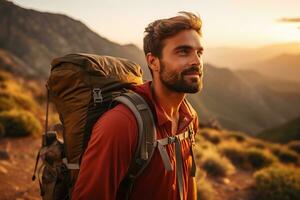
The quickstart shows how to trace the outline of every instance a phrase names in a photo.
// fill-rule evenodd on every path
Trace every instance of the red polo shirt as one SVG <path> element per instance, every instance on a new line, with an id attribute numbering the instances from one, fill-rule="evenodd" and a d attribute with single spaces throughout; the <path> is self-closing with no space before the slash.
<path id="1" fill-rule="evenodd" d="M 72 198 L 74 200 L 80 199 L 89 200 L 115 200 L 118 188 L 128 169 L 136 147 L 138 130 L 136 120 L 134 114 L 125 106 L 121 104 L 102 115 L 94 126 L 88 146 L 83 156 L 78 178 L 73 191 Z M 136 181 L 131 196 L 133 200 L 168 200 L 175 200 L 179 199 L 179 195 L 176 177 L 175 150 L 175 144 L 165 146 L 174 170 L 167 173 L 164 166 L 158 149 L 156 149 L 150 163 Z M 171 122 L 166 115 L 163 109 L 155 100 L 152 95 L 150 87 L 150 82 L 136 87 L 133 90 L 144 97 L 144 98 L 156 112 L 157 120 L 157 138 L 161 139 L 171 135 Z M 192 158 L 190 154 L 189 141 L 185 140 L 181 141 L 183 164 L 183 178 L 184 176 L 183 187 L 184 199 L 187 199 L 187 195 L 188 187 L 193 187 L 188 185 L 188 178 L 192 162 Z M 184 101 L 179 108 L 179 122 L 177 134 L 179 134 L 186 130 L 191 122 L 194 123 L 195 130 L 197 131 L 198 123 L 196 112 L 191 113 Z"/>

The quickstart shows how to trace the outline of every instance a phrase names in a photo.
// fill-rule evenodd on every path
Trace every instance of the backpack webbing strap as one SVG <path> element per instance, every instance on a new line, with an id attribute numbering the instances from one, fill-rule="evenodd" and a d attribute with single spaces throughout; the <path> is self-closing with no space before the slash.
<path id="1" fill-rule="evenodd" d="M 179 192 L 180 200 L 183 200 L 183 164 L 181 152 L 181 143 L 179 139 L 177 137 L 175 140 L 175 150 L 176 168 L 177 181 Z"/>
<path id="2" fill-rule="evenodd" d="M 158 140 L 157 141 L 158 150 L 159 150 L 162 160 L 166 170 L 168 171 L 172 171 L 173 169 L 168 155 L 166 150 L 164 146 L 170 144 L 174 143 L 177 140 L 181 141 L 189 138 L 189 131 L 184 131 L 186 132 L 177 135 L 171 136 Z"/>
<path id="3" fill-rule="evenodd" d="M 73 163 L 68 163 L 68 161 L 66 157 L 62 159 L 62 161 L 68 169 L 73 170 L 79 170 L 80 166 L 79 168 L 79 164 Z"/>
<path id="4" fill-rule="evenodd" d="M 127 92 L 120 95 L 120 96 L 115 98 L 114 100 L 123 104 L 129 108 L 133 113 L 137 121 L 138 129 L 138 138 L 136 150 L 128 170 L 127 174 L 120 184 L 119 189 L 117 196 L 117 199 L 129 199 L 133 186 L 135 180 L 142 172 L 149 163 L 153 155 L 156 145 L 156 128 L 153 117 L 152 112 L 149 106 L 143 98 L 139 95 L 133 92 Z"/>
<path id="5" fill-rule="evenodd" d="M 192 166 L 191 170 L 190 175 L 194 177 L 194 176 L 196 169 L 192 147 L 194 140 L 194 133 L 192 128 L 192 124 L 188 126 L 188 130 L 180 134 L 171 136 L 158 140 L 157 141 L 158 150 L 159 150 L 162 160 L 166 170 L 168 171 L 172 171 L 173 169 L 168 155 L 166 150 L 164 146 L 168 145 L 169 144 L 175 143 L 175 149 L 176 169 L 177 181 L 179 192 L 180 200 L 184 199 L 183 198 L 183 163 L 181 151 L 181 141 L 185 139 L 190 139 L 191 143 L 190 148 L 192 159 Z"/>

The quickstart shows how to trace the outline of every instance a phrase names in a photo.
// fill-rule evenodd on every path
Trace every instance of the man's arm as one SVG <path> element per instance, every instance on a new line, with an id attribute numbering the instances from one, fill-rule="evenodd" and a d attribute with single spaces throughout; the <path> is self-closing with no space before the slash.
<path id="1" fill-rule="evenodd" d="M 89 143 L 83 157 L 78 178 L 75 185 L 72 195 L 72 200 L 83 199 L 87 199 L 91 200 L 96 199 L 107 200 L 116 199 L 117 191 L 120 183 L 126 174 L 130 164 L 132 156 L 135 150 L 137 138 L 137 124 L 134 116 L 124 105 L 120 105 L 112 110 L 107 112 L 98 120 L 93 129 Z"/>

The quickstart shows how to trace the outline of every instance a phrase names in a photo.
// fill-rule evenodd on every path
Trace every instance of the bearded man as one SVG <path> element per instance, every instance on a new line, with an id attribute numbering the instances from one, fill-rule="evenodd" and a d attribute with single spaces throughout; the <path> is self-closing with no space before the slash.
<path id="1" fill-rule="evenodd" d="M 152 80 L 132 89 L 144 98 L 151 108 L 155 121 L 158 140 L 165 138 L 171 139 L 175 138 L 174 142 L 167 143 L 164 147 L 169 158 L 170 166 L 172 170 L 168 170 L 164 164 L 161 152 L 156 148 L 150 162 L 135 181 L 130 193 L 130 199 L 137 200 L 144 199 L 169 200 L 197 200 L 197 194 L 195 177 L 190 174 L 195 174 L 195 166 L 191 148 L 193 142 L 188 138 L 178 137 L 191 126 L 197 133 L 198 125 L 198 116 L 185 99 L 187 93 L 197 93 L 202 89 L 203 67 L 202 57 L 203 51 L 201 29 L 202 22 L 197 15 L 187 12 L 181 12 L 178 16 L 166 19 L 159 19 L 148 25 L 145 30 L 144 43 L 144 51 L 148 66 L 152 75 Z M 138 126 L 134 115 L 126 106 L 119 104 L 101 116 L 95 125 L 87 148 L 83 156 L 79 175 L 72 194 L 72 199 L 95 199 L 102 200 L 123 199 L 118 195 L 120 186 L 132 161 L 137 142 Z"/>

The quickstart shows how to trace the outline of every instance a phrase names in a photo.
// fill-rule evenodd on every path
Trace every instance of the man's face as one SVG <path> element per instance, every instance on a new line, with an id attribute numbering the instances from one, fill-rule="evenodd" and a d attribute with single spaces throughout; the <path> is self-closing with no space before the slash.
<path id="1" fill-rule="evenodd" d="M 159 76 L 162 83 L 169 89 L 176 92 L 185 93 L 196 93 L 202 89 L 203 63 L 202 59 L 203 49 L 201 42 L 201 38 L 198 33 L 194 30 L 184 30 L 173 36 L 164 40 L 164 46 L 162 50 L 162 55 L 160 60 L 160 71 Z"/>

